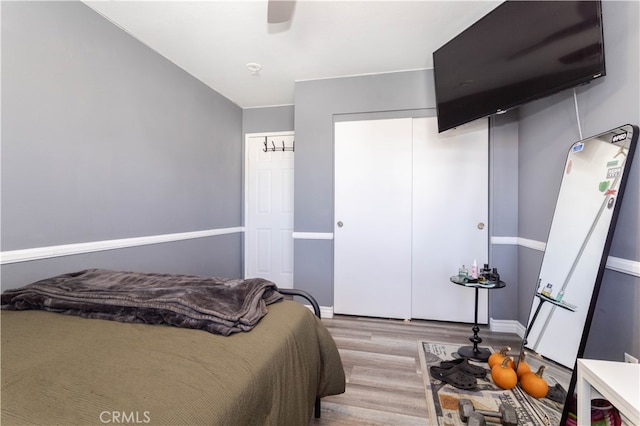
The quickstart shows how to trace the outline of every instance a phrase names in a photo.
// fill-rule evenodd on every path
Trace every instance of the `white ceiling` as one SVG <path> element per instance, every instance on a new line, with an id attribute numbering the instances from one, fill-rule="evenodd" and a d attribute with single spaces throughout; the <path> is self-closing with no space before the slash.
<path id="1" fill-rule="evenodd" d="M 497 6 L 503 0 L 463 1 L 433 1 L 425 0 L 403 1 L 343 1 L 297 0 L 293 15 L 289 23 L 267 24 L 267 0 L 220 1 L 150 1 L 113 0 L 109 1 L 85 1 L 86 4 L 159 53 L 243 108 L 294 104 L 294 82 L 298 81 L 432 68 L 432 52 Z M 253 76 L 247 69 L 247 63 L 259 63 L 263 69 Z"/>

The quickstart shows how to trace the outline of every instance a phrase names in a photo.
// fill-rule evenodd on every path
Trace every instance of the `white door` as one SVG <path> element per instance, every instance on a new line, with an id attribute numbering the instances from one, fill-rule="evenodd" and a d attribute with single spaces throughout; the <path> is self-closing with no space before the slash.
<path id="1" fill-rule="evenodd" d="M 475 290 L 450 283 L 449 277 L 456 274 L 463 264 L 469 269 L 475 258 L 479 266 L 488 261 L 488 130 L 487 120 L 480 120 L 438 135 L 436 117 L 414 119 L 413 125 L 413 245 L 412 318 L 448 321 L 474 322 Z M 478 321 L 485 324 L 488 320 L 488 290 L 479 290 Z"/>
<path id="2" fill-rule="evenodd" d="M 338 313 L 406 319 L 411 315 L 411 129 L 411 119 L 393 119 L 335 123 L 335 194 L 334 237 L 334 311 Z"/>
<path id="3" fill-rule="evenodd" d="M 245 278 L 259 277 L 271 280 L 282 288 L 293 288 L 293 201 L 294 153 L 292 149 L 294 136 L 292 132 L 258 135 L 247 135 L 246 141 L 245 162 Z M 265 153 L 265 137 L 267 141 L 267 149 Z M 281 150 L 284 145 L 285 151 Z"/>

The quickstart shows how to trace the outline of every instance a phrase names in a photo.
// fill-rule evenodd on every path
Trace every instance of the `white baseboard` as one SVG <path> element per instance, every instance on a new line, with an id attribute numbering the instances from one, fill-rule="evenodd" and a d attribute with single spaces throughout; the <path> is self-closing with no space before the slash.
<path id="1" fill-rule="evenodd" d="M 324 319 L 329 319 L 333 318 L 334 314 L 333 310 L 333 306 L 319 306 L 320 310 L 321 318 Z M 310 305 L 305 304 L 305 306 L 313 312 L 313 307 Z"/>
<path id="2" fill-rule="evenodd" d="M 518 335 L 519 337 L 523 338 L 527 329 L 518 322 L 519 321 L 513 320 L 497 320 L 490 317 L 490 329 L 492 332 L 509 333 L 513 333 Z"/>
<path id="3" fill-rule="evenodd" d="M 333 306 L 320 306 L 321 316 L 322 318 L 326 318 L 328 319 L 333 318 L 334 315 Z"/>

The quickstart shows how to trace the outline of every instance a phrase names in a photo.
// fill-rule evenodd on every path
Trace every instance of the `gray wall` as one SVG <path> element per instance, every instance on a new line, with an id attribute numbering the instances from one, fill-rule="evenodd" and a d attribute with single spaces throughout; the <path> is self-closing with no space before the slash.
<path id="1" fill-rule="evenodd" d="M 243 134 L 252 133 L 269 132 L 290 131 L 294 131 L 294 113 L 295 109 L 293 105 L 285 105 L 283 106 L 278 106 L 258 108 L 253 108 L 243 109 L 242 116 L 242 122 Z"/>
<path id="2" fill-rule="evenodd" d="M 572 92 L 568 91 L 520 108 L 519 139 L 519 236 L 545 242 L 548 234 L 555 201 L 549 194 L 557 194 L 567 151 L 572 143 L 580 139 L 576 119 Z M 640 92 L 640 37 L 637 24 L 640 3 L 631 1 L 604 1 L 603 5 L 605 52 L 607 64 L 607 75 L 603 78 L 576 89 L 583 137 L 589 137 L 623 124 L 640 124 L 640 104 L 637 97 Z M 640 278 L 608 269 L 604 276 L 585 356 L 622 361 L 624 351 L 638 357 L 640 352 Z M 639 186 L 640 149 L 635 155 L 612 244 L 610 255 L 636 262 L 640 261 Z M 536 284 L 530 273 L 540 267 L 541 253 L 522 248 L 519 257 L 520 286 L 532 296 Z M 526 321 L 526 317 L 519 316 L 522 322 Z"/>
<path id="3" fill-rule="evenodd" d="M 241 153 L 242 109 L 136 40 L 80 2 L 2 2 L 2 204 L 2 251 L 241 226 Z M 2 266 L 2 288 L 14 287 L 53 274 L 94 266 L 150 271 L 167 271 L 236 277 L 241 276 L 241 233 L 201 239 L 6 265 Z"/>
<path id="4" fill-rule="evenodd" d="M 518 142 L 518 116 L 517 110 L 493 117 L 490 122 L 489 169 L 489 229 L 491 237 L 514 237 L 518 235 L 518 171 L 517 167 L 519 151 Z M 489 291 L 489 313 L 491 318 L 503 320 L 516 320 L 518 316 L 518 305 L 514 301 L 520 299 L 520 289 L 518 283 L 518 246 L 511 244 L 490 244 L 489 249 L 490 264 L 498 269 L 501 279 L 507 283 L 506 287 L 497 291 Z"/>

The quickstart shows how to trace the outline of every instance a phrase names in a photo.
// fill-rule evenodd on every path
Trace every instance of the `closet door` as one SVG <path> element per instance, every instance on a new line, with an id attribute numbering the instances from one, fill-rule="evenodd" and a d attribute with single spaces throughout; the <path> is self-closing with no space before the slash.
<path id="1" fill-rule="evenodd" d="M 334 309 L 335 313 L 407 319 L 411 317 L 411 230 L 412 176 L 411 171 L 412 119 L 391 119 L 335 123 L 335 188 L 334 243 Z"/>
<path id="2" fill-rule="evenodd" d="M 459 267 L 464 265 L 469 269 L 475 258 L 480 266 L 488 260 L 488 130 L 487 120 L 481 120 L 438 134 L 436 117 L 414 119 L 413 128 L 413 231 L 412 318 L 464 322 L 474 322 L 475 290 L 450 283 L 449 277 L 457 273 Z M 480 323 L 488 323 L 488 290 L 479 290 L 478 319 Z"/>

